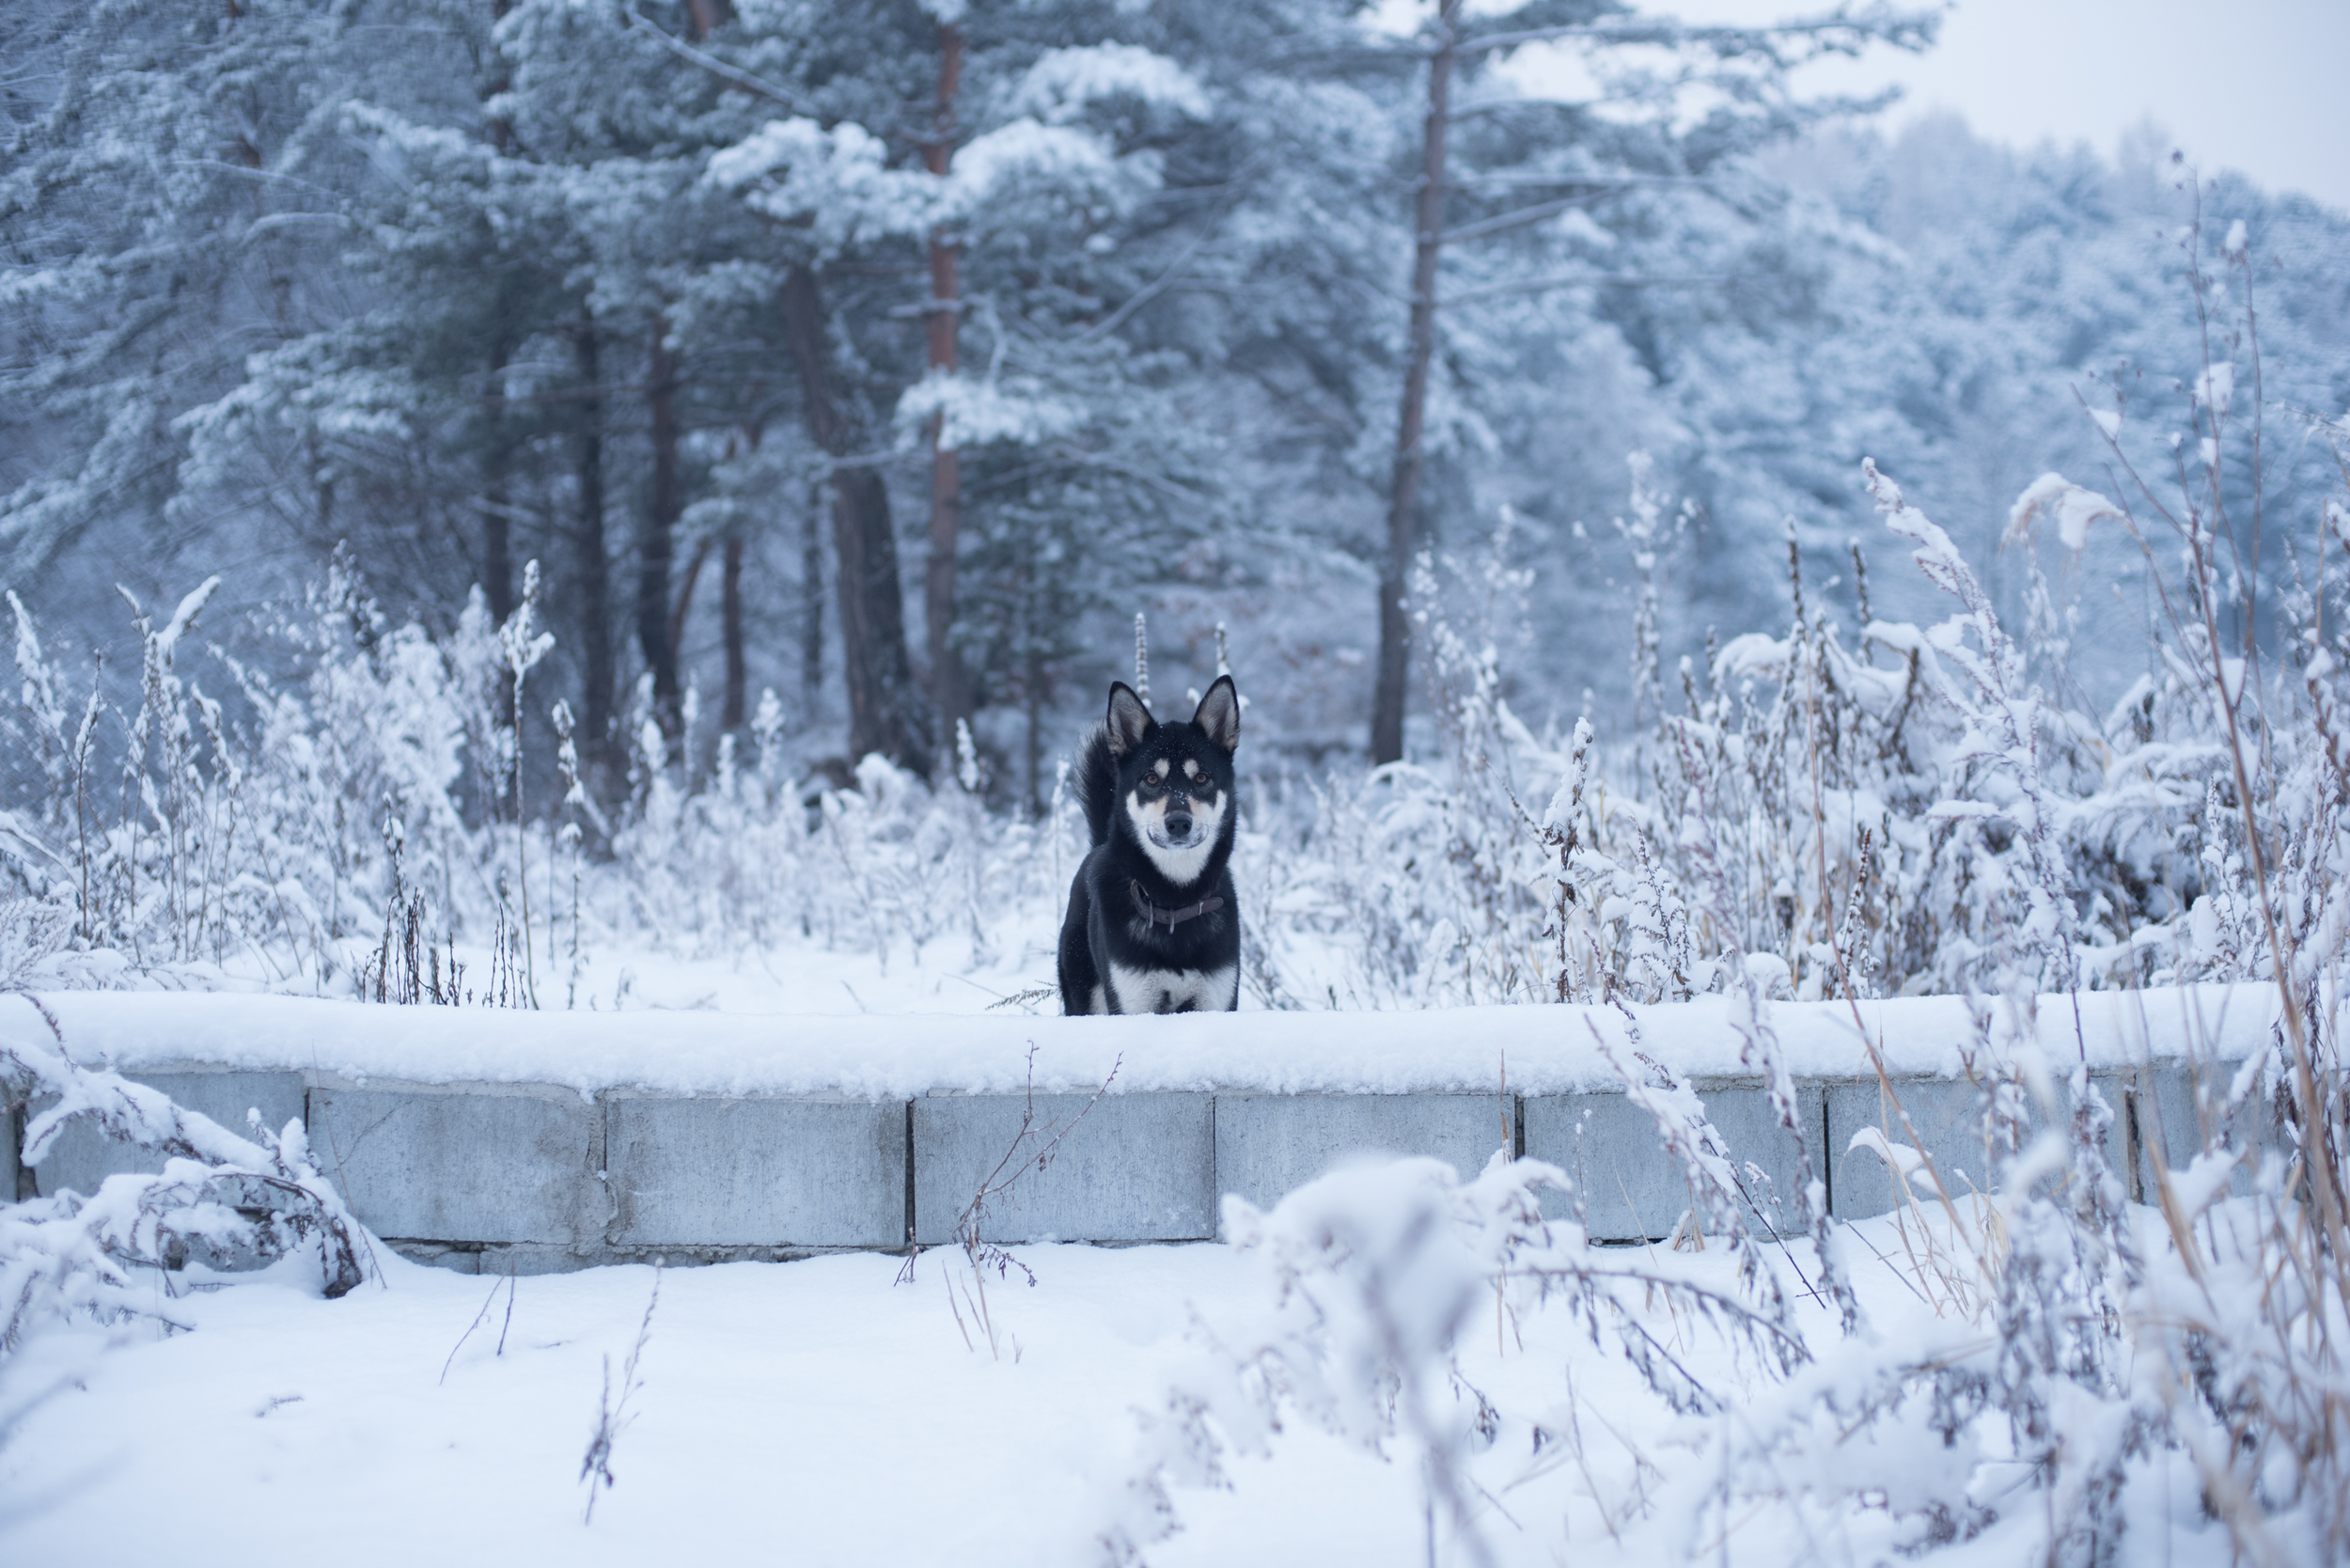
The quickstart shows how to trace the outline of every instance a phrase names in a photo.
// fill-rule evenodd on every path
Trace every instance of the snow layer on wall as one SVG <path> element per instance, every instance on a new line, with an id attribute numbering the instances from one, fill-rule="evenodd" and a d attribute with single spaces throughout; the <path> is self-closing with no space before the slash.
<path id="1" fill-rule="evenodd" d="M 1152 1017 L 791 1016 L 680 1011 L 526 1012 L 227 995 L 64 993 L 47 995 L 74 1059 L 125 1071 L 189 1061 L 422 1082 L 525 1082 L 702 1094 L 835 1094 L 884 1100 L 943 1090 L 1016 1092 L 1027 1083 L 1029 1047 L 1039 1091 L 1096 1088 L 1117 1071 L 1113 1091 L 1227 1090 L 1373 1093 L 1498 1090 L 1528 1094 L 1617 1088 L 1636 1048 L 1690 1077 L 1746 1075 L 1737 1013 L 1724 997 L 1629 1010 L 1641 1037 L 1630 1043 L 1625 1012 L 1597 1008 L 1522 1006 L 1396 1012 L 1256 1012 Z M 2185 1057 L 2239 1060 L 2267 1044 L 2279 1012 L 2274 986 L 2248 984 L 2087 994 L 2075 997 L 2042 998 L 2038 1034 L 2057 1070 L 2085 1055 L 2094 1070 Z M 1896 1075 L 1958 1076 L 1974 1030 L 1963 998 L 1772 1004 L 1764 1014 L 1796 1075 L 1835 1079 L 1874 1075 L 1862 1028 Z M 47 1034 L 32 1007 L 0 1008 L 0 1040 Z"/>

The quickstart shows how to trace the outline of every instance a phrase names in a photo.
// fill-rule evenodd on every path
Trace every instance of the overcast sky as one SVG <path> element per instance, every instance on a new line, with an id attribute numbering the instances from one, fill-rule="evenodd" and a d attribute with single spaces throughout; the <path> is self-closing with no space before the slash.
<path id="1" fill-rule="evenodd" d="M 2350 0 L 1958 0 L 1946 14 L 1939 44 L 1923 57 L 1881 51 L 1858 66 L 1836 62 L 1813 68 L 1807 78 L 1815 90 L 1857 91 L 1897 83 L 1906 89 L 1904 101 L 1887 116 L 1889 129 L 1934 108 L 1956 109 L 1982 135 L 2019 146 L 2085 141 L 2110 156 L 2122 133 L 2152 118 L 2208 173 L 2238 168 L 2272 189 L 2298 189 L 2341 208 L 2350 203 Z M 1638 8 L 1696 21 L 1761 23 L 1826 10 L 1833 0 L 1647 0 Z"/>

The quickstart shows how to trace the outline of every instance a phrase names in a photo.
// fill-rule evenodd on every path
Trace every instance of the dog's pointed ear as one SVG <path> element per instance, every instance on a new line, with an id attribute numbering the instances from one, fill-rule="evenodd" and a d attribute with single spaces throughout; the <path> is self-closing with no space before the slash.
<path id="1" fill-rule="evenodd" d="M 1123 682 L 1114 682 L 1108 698 L 1106 729 L 1113 756 L 1123 758 L 1145 743 L 1158 728 L 1140 698 Z"/>
<path id="2" fill-rule="evenodd" d="M 1229 753 L 1236 749 L 1240 727 L 1241 706 L 1233 681 L 1228 675 L 1218 678 L 1199 703 L 1193 721 L 1217 745 Z"/>

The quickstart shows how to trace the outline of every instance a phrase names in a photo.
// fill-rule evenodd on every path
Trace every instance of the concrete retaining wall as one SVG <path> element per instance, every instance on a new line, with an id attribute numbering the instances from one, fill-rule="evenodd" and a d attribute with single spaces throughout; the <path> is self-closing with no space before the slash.
<path id="1" fill-rule="evenodd" d="M 945 1243 L 980 1187 L 1022 1172 L 982 1213 L 981 1234 L 995 1241 L 1168 1242 L 1214 1238 L 1226 1193 L 1261 1206 L 1350 1160 L 1397 1153 L 1435 1156 L 1471 1176 L 1500 1148 L 1551 1161 L 1573 1175 L 1591 1234 L 1611 1242 L 1664 1238 L 1689 1204 L 1685 1181 L 1645 1111 L 1619 1091 L 1539 1096 L 1143 1091 L 1089 1095 L 933 1092 L 909 1100 L 820 1096 L 688 1096 L 537 1085 L 358 1081 L 326 1073 L 240 1071 L 185 1062 L 127 1074 L 239 1131 L 250 1106 L 274 1125 L 304 1118 L 320 1165 L 369 1229 L 409 1256 L 466 1271 L 535 1272 L 662 1255 L 676 1262 L 777 1257 Z M 1914 1132 L 1957 1196 L 1989 1182 L 1974 1087 L 1961 1081 L 1897 1080 L 1906 1129 L 1877 1082 L 1801 1081 L 1795 1110 L 1837 1215 L 1883 1214 L 1895 1200 L 1883 1163 L 1870 1152 L 1844 1152 L 1858 1128 L 1885 1126 L 1895 1142 Z M 2225 1089 L 2169 1065 L 2102 1076 L 2093 1084 L 2114 1113 L 2109 1156 L 2136 1199 L 2151 1196 L 2156 1161 L 2184 1165 Z M 1799 1179 L 1794 1144 L 1757 1083 L 1725 1079 L 1693 1083 L 1741 1167 L 1752 1200 L 1776 1225 Z M 39 1167 L 17 1173 L 21 1117 L 9 1130 L 0 1177 L 26 1195 L 91 1189 L 111 1171 L 156 1168 L 160 1163 L 74 1125 Z M 2250 1107 L 2238 1141 L 2274 1141 Z M 1552 1212 L 1569 1212 L 1576 1199 L 1553 1194 Z"/>
<path id="2" fill-rule="evenodd" d="M 299 1071 L 260 1072 L 224 1069 L 194 1062 L 180 1068 L 140 1072 L 128 1075 L 170 1096 L 177 1103 L 242 1136 L 249 1136 L 247 1110 L 256 1110 L 273 1131 L 308 1116 L 306 1075 Z M 39 1168 L 24 1172 L 24 1197 L 63 1190 L 91 1192 L 106 1174 L 120 1171 L 160 1171 L 165 1160 L 162 1155 L 108 1141 L 86 1121 L 65 1126 Z M 19 1127 L 9 1148 L 9 1170 L 15 1170 L 15 1144 L 23 1135 Z"/>

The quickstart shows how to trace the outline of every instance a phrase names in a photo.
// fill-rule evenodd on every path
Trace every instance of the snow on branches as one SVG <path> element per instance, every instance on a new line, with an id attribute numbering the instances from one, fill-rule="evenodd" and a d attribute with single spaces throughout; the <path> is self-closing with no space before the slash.
<path id="1" fill-rule="evenodd" d="M 150 1291 L 134 1288 L 129 1270 L 206 1265 L 225 1270 L 291 1260 L 305 1275 L 312 1270 L 328 1299 L 344 1295 L 367 1278 L 366 1235 L 314 1165 L 300 1120 L 274 1133 L 253 1117 L 252 1139 L 237 1137 L 150 1088 L 73 1062 L 62 1047 L 21 1035 L 0 1040 L 0 1102 L 11 1107 L 49 1099 L 26 1122 L 22 1159 L 37 1166 L 70 1122 L 85 1120 L 109 1138 L 166 1155 L 162 1172 L 113 1174 L 90 1196 L 67 1191 L 0 1207 L 0 1352 L 13 1349 L 43 1321 L 86 1315 L 106 1324 L 145 1317 L 181 1327 Z"/>

